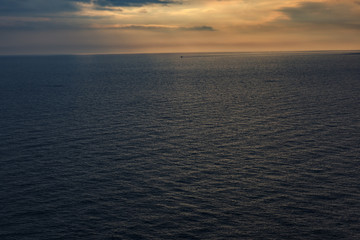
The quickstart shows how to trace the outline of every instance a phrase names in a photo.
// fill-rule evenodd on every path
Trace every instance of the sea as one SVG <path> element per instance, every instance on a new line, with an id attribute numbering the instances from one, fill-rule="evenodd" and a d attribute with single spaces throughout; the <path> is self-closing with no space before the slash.
<path id="1" fill-rule="evenodd" d="M 321 51 L 317 52 L 271 52 L 101 55 L 15 56 L 0 56 L 0 240 L 100 239 L 323 239 L 360 239 L 360 51 Z"/>

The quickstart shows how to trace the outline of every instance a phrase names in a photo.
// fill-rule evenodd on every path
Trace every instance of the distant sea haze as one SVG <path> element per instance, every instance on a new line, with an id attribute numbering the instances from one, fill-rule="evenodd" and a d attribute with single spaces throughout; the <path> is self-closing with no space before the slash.
<path id="1" fill-rule="evenodd" d="M 0 240 L 24 239 L 282 239 L 360 239 L 360 54 L 346 52 L 175 54 L 57 56 L 24 56 L 0 57 Z"/>

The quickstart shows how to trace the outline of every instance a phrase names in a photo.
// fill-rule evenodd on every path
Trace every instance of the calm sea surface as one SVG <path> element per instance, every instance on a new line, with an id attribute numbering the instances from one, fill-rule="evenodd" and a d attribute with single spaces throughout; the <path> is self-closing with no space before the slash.
<path id="1" fill-rule="evenodd" d="M 0 239 L 230 239 L 360 239 L 360 54 L 333 52 L 290 53 L 186 54 L 181 58 L 179 54 L 127 55 L 0 57 Z"/>

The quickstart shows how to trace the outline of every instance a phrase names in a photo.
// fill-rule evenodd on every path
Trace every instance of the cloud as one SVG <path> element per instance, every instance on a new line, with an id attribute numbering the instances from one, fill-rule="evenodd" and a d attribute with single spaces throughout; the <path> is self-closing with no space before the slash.
<path id="1" fill-rule="evenodd" d="M 101 6 L 141 6 L 149 4 L 165 4 L 174 3 L 174 1 L 158 0 L 130 0 L 132 1 L 126 0 L 95 0 L 94 3 Z"/>
<path id="2" fill-rule="evenodd" d="M 15 16 L 0 16 L 0 31 L 22 31 L 30 33 L 38 31 L 55 30 L 74 30 L 89 29 L 85 23 L 76 18 L 71 20 L 64 18 L 59 18 L 55 19 L 47 17 Z"/>
<path id="3" fill-rule="evenodd" d="M 119 52 L 194 51 L 203 50 L 218 51 L 256 50 L 317 49 L 358 49 L 360 36 L 360 0 L 220 0 L 83 0 L 0 0 L 0 52 L 58 52 L 62 50 L 69 52 Z"/>
<path id="4" fill-rule="evenodd" d="M 94 24 L 88 27 L 91 29 L 105 29 L 103 30 L 110 29 L 114 29 L 135 30 L 142 30 L 161 31 L 175 30 L 178 28 L 175 26 L 162 25 L 140 24 Z"/>
<path id="5" fill-rule="evenodd" d="M 215 31 L 214 27 L 208 26 L 196 26 L 186 27 L 178 26 L 164 25 L 138 24 L 129 24 L 125 25 L 119 24 L 101 25 L 97 24 L 93 24 L 88 28 L 95 29 L 115 29 L 136 30 L 157 31 Z"/>
<path id="6" fill-rule="evenodd" d="M 62 1 L 56 0 L 0 0 L 0 14 L 3 16 L 17 16 L 21 15 L 23 16 L 36 15 L 43 14 L 48 15 L 60 12 L 71 12 L 79 10 L 77 3 L 89 3 L 91 0 L 60 0 Z"/>
<path id="7" fill-rule="evenodd" d="M 123 24 L 134 24 L 133 29 L 142 29 L 155 30 L 158 28 L 152 27 L 147 27 L 135 26 L 140 23 L 135 20 L 138 14 L 144 14 L 144 8 L 141 13 L 137 10 L 130 10 L 135 8 L 139 10 L 141 6 L 150 4 L 154 8 L 158 5 L 166 6 L 168 4 L 176 2 L 172 0 L 85 0 L 0 0 L 0 30 L 8 31 L 19 30 L 29 31 L 34 30 L 74 29 L 92 29 L 90 26 L 95 23 L 102 24 L 111 24 L 118 21 L 119 13 L 123 12 L 123 8 L 127 8 L 131 9 L 123 15 L 130 14 L 131 18 L 130 22 L 120 22 Z M 114 11 L 114 14 L 109 13 Z"/>
<path id="8" fill-rule="evenodd" d="M 316 27 L 323 28 L 331 28 L 360 29 L 360 8 L 358 2 L 352 1 L 345 1 L 341 2 L 337 1 L 329 1 L 325 2 L 305 2 L 301 3 L 297 6 L 293 7 L 285 7 L 278 10 L 288 18 L 284 22 L 297 24 L 311 27 L 316 28 Z"/>
<path id="9" fill-rule="evenodd" d="M 124 6 L 122 7 L 133 6 L 141 6 L 149 4 L 167 4 L 174 3 L 177 1 L 169 0 L 0 0 L 0 16 L 19 16 L 50 15 L 55 13 L 68 12 L 72 12 L 77 11 L 81 8 L 80 4 L 82 3 L 93 4 L 99 7 L 117 7 Z"/>
<path id="10" fill-rule="evenodd" d="M 195 26 L 193 27 L 183 27 L 179 28 L 180 30 L 187 31 L 215 31 L 215 29 L 213 27 L 209 26 Z"/>

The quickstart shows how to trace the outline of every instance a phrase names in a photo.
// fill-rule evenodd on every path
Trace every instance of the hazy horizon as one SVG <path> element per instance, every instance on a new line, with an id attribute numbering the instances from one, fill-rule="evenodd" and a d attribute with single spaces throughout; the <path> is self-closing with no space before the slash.
<path id="1" fill-rule="evenodd" d="M 100 55 L 142 55 L 161 54 L 165 54 L 192 55 L 196 54 L 211 55 L 224 55 L 247 54 L 279 54 L 283 53 L 285 54 L 292 53 L 296 54 L 307 53 L 343 53 L 356 54 L 360 53 L 360 49 L 343 50 L 339 49 L 340 50 L 292 50 L 286 51 L 288 50 L 276 51 L 243 51 L 222 52 L 220 51 L 216 52 L 206 51 L 200 52 L 193 51 L 195 52 L 119 52 L 105 53 L 101 52 L 97 53 L 96 52 L 84 53 L 24 53 L 4 54 L 0 54 L 0 57 L 15 56 L 88 56 L 95 55 L 93 56 Z"/>

